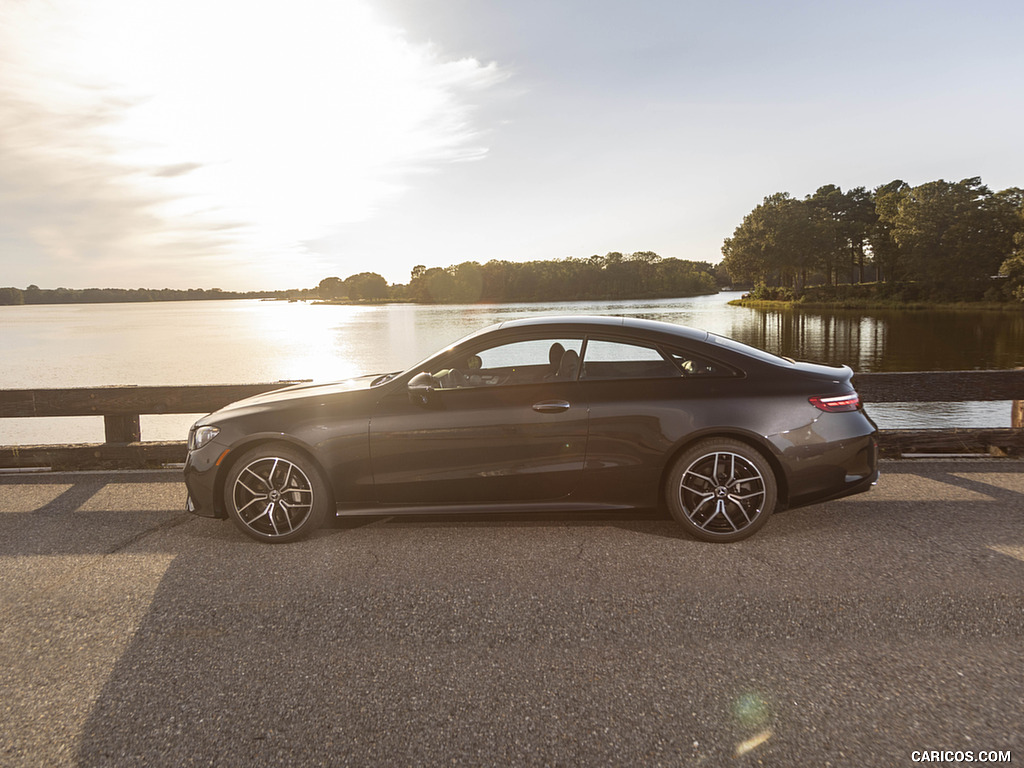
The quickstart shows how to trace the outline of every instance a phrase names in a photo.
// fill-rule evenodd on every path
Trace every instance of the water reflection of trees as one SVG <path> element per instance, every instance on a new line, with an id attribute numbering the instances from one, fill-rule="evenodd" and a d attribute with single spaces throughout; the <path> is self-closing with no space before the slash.
<path id="1" fill-rule="evenodd" d="M 1024 318 L 1016 313 L 961 311 L 877 311 L 869 314 L 848 310 L 829 312 L 793 310 L 752 310 L 734 329 L 734 338 L 792 358 L 846 364 L 860 371 L 1003 369 L 1024 366 Z"/>

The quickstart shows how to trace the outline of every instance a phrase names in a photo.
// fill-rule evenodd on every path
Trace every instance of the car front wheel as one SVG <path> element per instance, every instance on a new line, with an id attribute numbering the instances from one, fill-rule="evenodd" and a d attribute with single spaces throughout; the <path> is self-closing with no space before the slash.
<path id="1" fill-rule="evenodd" d="M 777 498 L 777 481 L 770 465 L 760 452 L 743 442 L 727 438 L 715 438 L 699 442 L 680 456 L 669 475 L 666 488 L 666 502 L 671 514 L 694 538 L 711 542 L 732 542 L 751 536 L 764 525 L 776 506 Z"/>
<path id="2" fill-rule="evenodd" d="M 225 485 L 225 504 L 230 517 L 245 534 L 263 542 L 282 543 L 302 538 L 323 525 L 333 504 L 330 491 L 317 466 L 304 454 L 286 445 L 271 444 L 256 447 L 242 455 L 229 472 Z"/>

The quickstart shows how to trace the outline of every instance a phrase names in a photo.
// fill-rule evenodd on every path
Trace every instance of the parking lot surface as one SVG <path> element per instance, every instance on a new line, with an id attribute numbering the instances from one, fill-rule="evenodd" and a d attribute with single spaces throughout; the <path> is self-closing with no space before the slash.
<path id="1" fill-rule="evenodd" d="M 923 750 L 1008 753 L 1024 762 L 1024 463 L 1010 460 L 884 462 L 881 485 L 866 495 L 778 514 L 751 540 L 723 546 L 693 542 L 664 513 L 342 519 L 305 542 L 270 547 L 247 539 L 228 523 L 184 514 L 184 487 L 177 472 L 76 473 L 0 476 L 0 766 L 172 766 L 324 765 L 337 766 L 721 766 L 910 766 Z"/>

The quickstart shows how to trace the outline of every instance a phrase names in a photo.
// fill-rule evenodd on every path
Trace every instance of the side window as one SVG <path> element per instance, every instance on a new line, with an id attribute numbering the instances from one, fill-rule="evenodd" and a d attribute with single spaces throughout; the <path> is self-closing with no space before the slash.
<path id="1" fill-rule="evenodd" d="M 589 340 L 586 347 L 581 377 L 588 380 L 647 378 L 667 378 L 680 376 L 680 370 L 655 348 L 627 343 L 597 340 Z"/>
<path id="2" fill-rule="evenodd" d="M 717 378 L 732 377 L 737 375 L 734 370 L 712 360 L 680 351 L 671 351 L 671 357 L 681 369 L 684 377 L 713 377 Z"/>
<path id="3" fill-rule="evenodd" d="M 452 367 L 432 373 L 440 389 L 525 384 L 575 379 L 583 339 L 561 338 L 548 338 L 513 342 L 478 350 L 473 353 L 448 361 Z"/>

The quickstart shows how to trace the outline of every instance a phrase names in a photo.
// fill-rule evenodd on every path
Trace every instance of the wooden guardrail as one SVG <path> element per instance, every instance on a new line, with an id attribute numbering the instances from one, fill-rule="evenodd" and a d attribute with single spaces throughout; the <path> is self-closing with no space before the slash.
<path id="1" fill-rule="evenodd" d="M 160 386 L 115 386 L 91 388 L 0 390 L 0 418 L 35 417 L 100 416 L 104 418 L 105 443 L 99 444 L 40 446 L 0 446 L 0 468 L 13 468 L 46 466 L 56 469 L 144 468 L 184 462 L 186 450 L 186 441 L 158 442 L 141 442 L 140 415 L 183 414 L 206 414 L 241 399 L 298 383 L 294 380 L 281 382 L 233 385 Z"/>
<path id="2" fill-rule="evenodd" d="M 908 454 L 988 453 L 995 456 L 1024 454 L 1024 369 L 1010 370 L 863 373 L 855 374 L 853 384 L 870 411 L 870 403 L 960 402 L 979 401 L 1011 401 L 1011 427 L 1002 429 L 956 428 L 913 430 L 880 430 L 879 447 L 885 456 L 898 456 Z"/>
<path id="3" fill-rule="evenodd" d="M 0 446 L 0 468 L 41 467 L 64 469 L 152 467 L 185 461 L 185 442 L 141 442 L 140 415 L 208 413 L 234 401 L 295 383 L 283 382 L 236 385 L 162 386 L 118 386 L 94 388 L 0 390 L 0 419 L 22 417 L 103 416 L 105 427 L 105 444 L 42 446 Z M 1014 401 L 1011 429 L 983 429 L 961 428 L 917 430 L 882 430 L 879 443 L 885 455 L 912 453 L 991 453 L 995 455 L 1024 453 L 1024 369 L 1003 371 L 959 371 L 857 374 L 852 382 L 866 404 L 900 402 Z"/>

